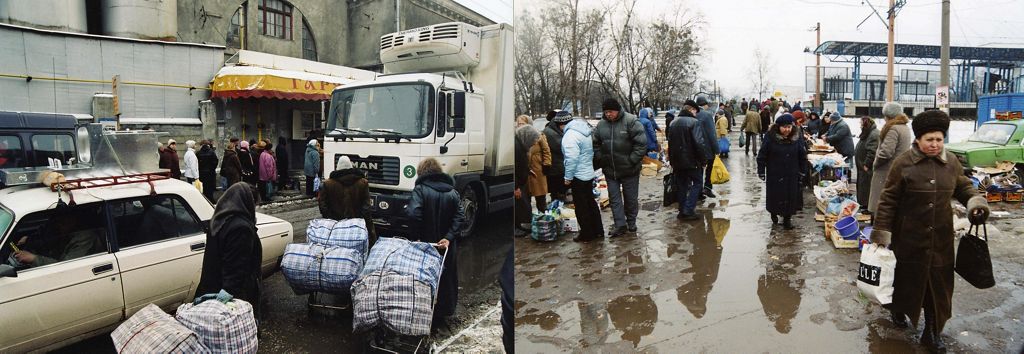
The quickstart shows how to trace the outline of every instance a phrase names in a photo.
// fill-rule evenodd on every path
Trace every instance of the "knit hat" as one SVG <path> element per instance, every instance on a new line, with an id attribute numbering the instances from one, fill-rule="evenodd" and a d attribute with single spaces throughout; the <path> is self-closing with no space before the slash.
<path id="1" fill-rule="evenodd" d="M 547 113 L 546 117 L 549 121 L 553 119 L 561 110 L 557 109 L 556 110 L 552 110 Z"/>
<path id="2" fill-rule="evenodd" d="M 840 113 L 838 112 L 833 112 L 829 117 L 831 121 L 837 121 L 842 119 L 842 117 Z"/>
<path id="3" fill-rule="evenodd" d="M 175 144 L 177 142 L 173 139 L 168 139 L 167 145 Z"/>
<path id="4" fill-rule="evenodd" d="M 571 121 L 573 119 L 572 118 L 571 114 L 567 111 L 558 111 L 554 116 L 554 117 L 550 119 L 553 122 L 557 124 L 567 123 Z"/>
<path id="5" fill-rule="evenodd" d="M 794 122 L 794 118 L 791 114 L 787 113 L 781 115 L 776 119 L 775 124 L 779 126 L 786 125 L 792 125 Z"/>
<path id="6" fill-rule="evenodd" d="M 945 112 L 938 110 L 927 110 L 915 116 L 912 122 L 912 127 L 915 137 L 919 138 L 928 133 L 938 131 L 942 132 L 945 136 L 950 124 L 950 118 Z"/>
<path id="7" fill-rule="evenodd" d="M 336 170 L 340 170 L 349 169 L 353 168 L 353 164 L 348 156 L 340 156 L 336 164 Z"/>
<path id="8" fill-rule="evenodd" d="M 619 111 L 621 110 L 621 106 L 619 102 L 615 99 L 613 98 L 609 98 L 602 102 L 602 110 L 605 111 Z"/>
<path id="9" fill-rule="evenodd" d="M 709 103 L 706 96 L 702 95 L 701 95 L 697 97 L 695 103 L 699 106 L 697 107 L 702 106 L 710 104 Z"/>
<path id="10" fill-rule="evenodd" d="M 315 147 L 318 142 L 319 141 L 315 139 L 311 139 L 308 143 L 309 146 L 313 146 Z"/>

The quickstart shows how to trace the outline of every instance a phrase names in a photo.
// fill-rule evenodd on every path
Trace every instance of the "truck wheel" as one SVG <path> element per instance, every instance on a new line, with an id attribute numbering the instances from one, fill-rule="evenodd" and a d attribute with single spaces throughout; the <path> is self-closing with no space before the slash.
<path id="1" fill-rule="evenodd" d="M 467 184 L 460 193 L 461 197 L 461 203 L 464 212 L 465 220 L 462 237 L 472 235 L 476 228 L 477 222 L 480 218 L 480 208 L 481 204 L 480 199 L 480 195 L 473 186 Z"/>

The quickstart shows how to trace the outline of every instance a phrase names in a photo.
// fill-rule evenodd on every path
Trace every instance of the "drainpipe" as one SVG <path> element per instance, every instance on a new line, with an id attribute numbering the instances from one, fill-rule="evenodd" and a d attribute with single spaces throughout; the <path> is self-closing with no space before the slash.
<path id="1" fill-rule="evenodd" d="M 396 18 L 395 23 L 396 28 L 395 31 L 397 32 L 401 31 L 400 22 L 400 8 L 401 0 L 395 0 L 395 14 Z"/>

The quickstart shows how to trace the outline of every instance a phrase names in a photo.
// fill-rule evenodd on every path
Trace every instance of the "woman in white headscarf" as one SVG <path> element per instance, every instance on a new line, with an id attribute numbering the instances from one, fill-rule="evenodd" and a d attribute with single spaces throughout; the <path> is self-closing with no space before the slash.
<path id="1" fill-rule="evenodd" d="M 320 155 L 318 150 L 319 144 L 318 140 L 314 139 L 310 139 L 305 150 L 304 169 L 304 174 L 306 178 L 306 192 L 307 196 L 314 196 L 314 181 L 317 176 L 320 175 Z"/>

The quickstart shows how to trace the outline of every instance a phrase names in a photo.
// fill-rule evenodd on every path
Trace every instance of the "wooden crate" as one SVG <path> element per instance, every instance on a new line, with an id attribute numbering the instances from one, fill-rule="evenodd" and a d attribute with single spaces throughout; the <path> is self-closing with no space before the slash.
<path id="1" fill-rule="evenodd" d="M 826 220 L 825 225 L 825 233 L 826 239 L 832 242 L 835 248 L 840 249 L 854 249 L 858 248 L 859 240 L 856 239 L 852 240 L 846 240 L 841 237 L 838 232 L 835 228 L 835 221 L 830 222 Z"/>
<path id="2" fill-rule="evenodd" d="M 1021 202 L 1024 197 L 1024 192 L 1020 191 L 1015 191 L 1013 192 L 1005 192 L 1004 196 L 1003 197 L 1006 202 Z"/>
<path id="3" fill-rule="evenodd" d="M 986 192 L 986 198 L 988 202 L 1001 202 L 1003 199 L 1003 193 L 1001 192 Z"/>

